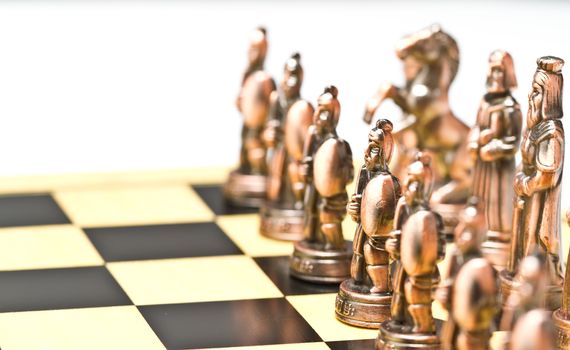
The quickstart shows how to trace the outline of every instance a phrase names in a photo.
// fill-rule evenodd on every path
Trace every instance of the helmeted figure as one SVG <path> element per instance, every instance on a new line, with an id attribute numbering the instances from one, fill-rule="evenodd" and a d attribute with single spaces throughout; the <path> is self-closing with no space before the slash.
<path id="1" fill-rule="evenodd" d="M 519 105 L 512 95 L 511 90 L 516 88 L 517 84 L 512 57 L 508 52 L 498 50 L 491 53 L 489 60 L 489 68 L 487 76 L 487 92 L 483 97 L 478 111 L 476 124 L 471 131 L 468 147 L 475 161 L 475 168 L 473 176 L 473 195 L 483 199 L 488 230 L 487 235 L 487 241 L 483 243 L 482 249 L 484 254 L 494 265 L 500 271 L 506 266 L 510 249 L 510 242 L 512 227 L 513 200 L 514 192 L 512 185 L 515 173 L 515 155 L 518 149 L 522 123 L 522 119 Z"/>
<path id="2" fill-rule="evenodd" d="M 392 123 L 385 118 L 377 121 L 375 126 L 368 135 L 368 143 L 364 157 L 365 162 L 356 178 L 356 189 L 347 207 L 347 212 L 358 224 L 353 242 L 353 256 L 351 266 L 351 278 L 346 280 L 341 284 L 339 293 L 336 300 L 336 315 L 339 320 L 352 325 L 370 328 L 376 328 L 390 316 L 391 291 L 389 273 L 389 255 L 385 248 L 385 242 L 392 229 L 396 206 L 401 194 L 400 184 L 397 178 L 391 174 L 388 165 L 393 150 Z"/>
<path id="3" fill-rule="evenodd" d="M 318 106 L 314 115 L 313 124 L 309 129 L 304 146 L 304 154 L 300 170 L 300 174 L 305 184 L 304 215 L 304 239 L 295 244 L 295 249 L 291 261 L 291 274 L 297 278 L 324 283 L 338 283 L 348 277 L 351 252 L 350 247 L 344 241 L 341 224 L 346 214 L 346 207 L 348 200 L 346 187 L 352 180 L 354 173 L 352 159 L 352 154 L 349 144 L 337 135 L 336 130 L 340 114 L 340 105 L 337 98 L 338 90 L 333 86 L 328 86 L 318 100 Z"/>

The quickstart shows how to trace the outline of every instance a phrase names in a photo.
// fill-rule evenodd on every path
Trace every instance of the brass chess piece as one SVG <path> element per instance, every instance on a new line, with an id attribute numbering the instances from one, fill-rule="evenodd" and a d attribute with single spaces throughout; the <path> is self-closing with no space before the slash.
<path id="1" fill-rule="evenodd" d="M 558 57 L 547 56 L 537 59 L 537 69 L 533 78 L 532 89 L 529 95 L 529 104 L 526 129 L 523 134 L 521 145 L 522 162 L 520 171 L 515 175 L 514 188 L 516 196 L 513 218 L 513 226 L 510 257 L 507 268 L 501 272 L 501 288 L 504 299 L 508 298 L 511 290 L 516 287 L 516 282 L 513 278 L 521 259 L 535 250 L 545 253 L 547 261 L 547 270 L 551 283 L 547 292 L 546 309 L 555 311 L 561 304 L 562 281 L 561 250 L 560 238 L 561 234 L 560 202 L 564 147 L 564 132 L 562 122 L 562 96 L 563 78 L 561 72 L 564 61 Z"/>
<path id="2" fill-rule="evenodd" d="M 303 236 L 303 204 L 304 184 L 299 177 L 299 169 L 303 155 L 303 146 L 309 127 L 312 123 L 314 108 L 308 101 L 301 99 L 300 93 L 303 80 L 303 71 L 300 54 L 295 53 L 285 63 L 283 79 L 278 90 L 272 93 L 270 118 L 264 132 L 264 140 L 268 150 L 269 157 L 269 164 L 267 180 L 267 199 L 261 208 L 260 214 L 261 218 L 260 233 L 267 237 L 284 240 L 301 240 Z"/>
<path id="3" fill-rule="evenodd" d="M 552 316 L 555 327 L 556 328 L 557 336 L 556 335 L 558 349 L 565 350 L 570 350 L 570 270 L 567 266 L 563 285 L 562 300 L 562 304 L 561 308 L 555 311 Z M 570 226 L 570 207 L 566 213 L 566 220 L 568 225 Z"/>
<path id="4" fill-rule="evenodd" d="M 356 179 L 356 189 L 347 207 L 347 211 L 354 221 L 358 222 L 353 243 L 353 255 L 351 265 L 351 278 L 343 281 L 336 299 L 336 316 L 340 321 L 357 326 L 377 329 L 381 323 L 390 317 L 391 292 L 389 274 L 389 255 L 385 248 L 385 242 L 393 227 L 396 205 L 401 195 L 401 189 L 398 179 L 389 172 L 388 163 L 391 157 L 393 148 L 393 141 L 391 133 L 393 126 L 391 122 L 385 119 L 376 121 L 376 126 L 371 130 L 368 136 L 368 146 L 365 151 L 365 163 L 362 167 Z"/>
<path id="5" fill-rule="evenodd" d="M 394 228 L 386 242 L 386 249 L 394 260 L 393 291 L 391 310 L 391 319 L 382 323 L 376 343 L 376 349 L 392 350 L 397 349 L 440 349 L 440 340 L 436 334 L 435 321 L 432 314 L 432 291 L 439 278 L 437 262 L 445 256 L 445 238 L 441 216 L 430 209 L 429 203 L 433 185 L 433 176 L 431 166 L 431 156 L 419 153 L 415 161 L 408 166 L 404 184 L 404 192 L 397 205 L 394 223 Z"/>
<path id="6" fill-rule="evenodd" d="M 276 88 L 274 81 L 268 73 L 263 70 L 264 63 L 267 51 L 267 44 L 266 29 L 257 27 L 251 38 L 248 54 L 249 64 L 244 74 L 241 90 L 235 104 L 244 118 L 241 136 L 240 164 L 238 168 L 231 172 L 224 188 L 224 195 L 227 201 L 231 204 L 240 206 L 257 207 L 261 205 L 266 195 L 266 177 L 267 173 L 266 156 L 266 148 L 262 138 L 262 134 L 268 117 L 270 106 L 270 96 Z"/>
<path id="7" fill-rule="evenodd" d="M 510 250 L 510 242 L 512 227 L 513 200 L 514 192 L 512 184 L 515 176 L 515 155 L 518 149 L 522 123 L 522 119 L 519 105 L 512 95 L 511 90 L 516 88 L 517 84 L 512 57 L 509 53 L 501 50 L 496 50 L 489 56 L 489 67 L 487 75 L 487 93 L 483 96 L 477 115 L 477 121 L 470 134 L 468 148 L 475 161 L 475 168 L 473 176 L 473 195 L 483 200 L 485 208 L 485 215 L 488 227 L 487 234 L 487 239 L 482 245 L 483 253 L 499 271 L 506 267 Z"/>
<path id="8" fill-rule="evenodd" d="M 354 173 L 351 150 L 349 144 L 338 136 L 336 130 L 340 114 L 340 104 L 337 98 L 338 90 L 333 86 L 328 86 L 318 99 L 318 105 L 314 115 L 313 124 L 309 129 L 308 135 L 304 145 L 304 154 L 300 172 L 305 185 L 304 207 L 305 211 L 304 233 L 305 237 L 302 241 L 296 242 L 290 264 L 290 272 L 292 276 L 303 280 L 321 283 L 339 283 L 350 276 L 350 262 L 352 254 L 351 245 L 344 241 L 341 223 L 346 214 L 346 206 L 348 202 L 346 187 L 352 180 Z"/>
<path id="9" fill-rule="evenodd" d="M 471 186 L 471 177 L 472 161 L 468 155 L 466 141 L 470 128 L 456 117 L 450 108 L 448 92 L 458 70 L 459 64 L 459 50 L 456 41 L 436 24 L 431 26 L 405 37 L 397 44 L 396 53 L 399 59 L 403 61 L 404 67 L 405 84 L 402 88 L 391 84 L 384 84 L 367 104 L 364 116 L 365 122 L 370 123 L 375 112 L 385 100 L 390 99 L 403 111 L 403 119 L 395 125 L 393 134 L 396 141 L 396 153 L 392 167 L 394 175 L 402 179 L 408 164 L 413 161 L 416 152 L 432 153 L 435 188 L 431 201 L 432 208 L 443 216 L 445 234 L 452 235 L 457 222 L 457 215 L 467 200 Z"/>

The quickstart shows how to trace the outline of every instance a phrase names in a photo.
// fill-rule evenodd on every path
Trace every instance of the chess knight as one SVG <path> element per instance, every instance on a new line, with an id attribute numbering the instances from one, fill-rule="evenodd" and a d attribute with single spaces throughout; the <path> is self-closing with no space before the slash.
<path id="1" fill-rule="evenodd" d="M 545 254 L 547 259 L 547 272 L 550 276 L 551 283 L 548 293 L 546 308 L 554 311 L 561 305 L 562 278 L 560 232 L 561 233 L 560 203 L 564 148 L 564 132 L 562 122 L 562 96 L 563 78 L 561 72 L 564 61 L 558 57 L 547 56 L 537 59 L 537 69 L 533 79 L 532 89 L 529 95 L 529 104 L 526 129 L 523 134 L 521 145 L 521 170 L 515 175 L 514 188 L 516 196 L 513 218 L 513 233 L 509 263 L 507 268 L 501 272 L 502 292 L 504 296 L 508 296 L 511 290 L 516 287 L 513 277 L 520 260 L 537 249 Z"/>
<path id="2" fill-rule="evenodd" d="M 565 350 L 570 350 L 570 270 L 567 266 L 563 285 L 562 300 L 562 304 L 561 308 L 555 311 L 552 316 L 557 333 L 556 337 L 557 341 L 558 349 Z M 568 225 L 570 226 L 570 207 L 566 213 L 566 220 Z"/>
<path id="3" fill-rule="evenodd" d="M 510 249 L 514 191 L 512 185 L 515 173 L 515 155 L 518 149 L 522 120 L 519 104 L 510 93 L 517 85 L 513 62 L 510 54 L 500 49 L 492 53 L 489 58 L 489 68 L 487 76 L 487 92 L 483 97 L 478 111 L 476 125 L 472 128 L 469 139 L 468 148 L 475 161 L 475 170 L 473 176 L 473 195 L 483 200 L 485 209 L 485 215 L 488 227 L 487 239 L 482 246 L 483 253 L 499 271 L 506 266 Z"/>
<path id="4" fill-rule="evenodd" d="M 471 178 L 472 161 L 468 154 L 466 141 L 470 129 L 452 113 L 448 100 L 449 88 L 455 77 L 459 66 L 459 51 L 456 41 L 436 24 L 403 38 L 397 45 L 396 53 L 399 59 L 403 61 L 406 82 L 403 88 L 390 84 L 383 85 L 367 104 L 364 116 L 365 122 L 370 123 L 375 112 L 386 99 L 391 99 L 403 111 L 403 118 L 400 123 L 395 124 L 393 136 L 396 142 L 393 170 L 394 175 L 402 179 L 408 164 L 413 161 L 415 154 L 419 151 L 432 154 L 435 188 L 431 201 L 432 208 L 442 215 L 446 234 L 451 235 L 457 222 L 458 213 L 466 202 L 471 186 Z"/>
<path id="5" fill-rule="evenodd" d="M 278 92 L 274 91 L 271 96 L 271 110 L 269 119 L 263 135 L 267 147 L 269 164 L 267 180 L 267 199 L 261 209 L 261 222 L 260 231 L 263 235 L 273 238 L 287 240 L 301 240 L 303 236 L 303 204 L 304 184 L 299 177 L 299 169 L 303 155 L 303 146 L 309 127 L 312 123 L 314 109 L 310 103 L 300 98 L 300 92 L 303 79 L 303 69 L 300 62 L 300 54 L 295 53 L 287 61 L 284 68 L 284 75 Z"/>
<path id="6" fill-rule="evenodd" d="M 377 120 L 376 126 L 368 134 L 368 146 L 365 151 L 365 161 L 356 180 L 356 190 L 347 207 L 347 211 L 354 221 L 358 223 L 353 244 L 353 256 L 351 266 L 351 278 L 342 282 L 336 301 L 336 317 L 343 322 L 357 326 L 377 329 L 381 323 L 390 317 L 391 292 L 389 276 L 389 255 L 385 248 L 385 242 L 392 229 L 397 202 L 401 196 L 401 189 L 398 179 L 390 173 L 388 165 L 393 149 L 393 141 L 391 133 L 393 126 L 391 122 L 385 119 Z"/>
<path id="7" fill-rule="evenodd" d="M 429 203 L 433 185 L 433 175 L 431 167 L 431 157 L 426 154 L 418 153 L 416 160 L 408 166 L 404 184 L 404 193 L 398 202 L 394 220 L 394 228 L 386 242 L 386 249 L 394 260 L 393 291 L 391 310 L 391 319 L 382 323 L 376 344 L 376 349 L 428 349 L 433 350 L 440 349 L 440 340 L 436 334 L 435 323 L 432 313 L 432 291 L 439 278 L 437 262 L 445 256 L 445 238 L 441 216 L 430 209 Z"/>
<path id="8" fill-rule="evenodd" d="M 267 172 L 266 157 L 266 148 L 263 141 L 262 135 L 268 117 L 270 106 L 270 97 L 276 86 L 270 75 L 262 70 L 267 51 L 267 43 L 266 32 L 264 28 L 259 28 L 254 31 L 250 44 L 248 55 L 249 64 L 244 74 L 241 90 L 237 99 L 236 104 L 244 119 L 241 136 L 242 141 L 240 153 L 240 163 L 238 168 L 231 173 L 224 189 L 224 194 L 229 203 L 234 205 L 256 207 L 261 205 L 266 195 L 266 176 Z"/>
<path id="9" fill-rule="evenodd" d="M 351 150 L 349 144 L 338 136 L 336 130 L 340 114 L 340 105 L 337 98 L 338 90 L 333 86 L 328 86 L 318 100 L 318 105 L 314 115 L 313 124 L 310 128 L 304 145 L 303 160 L 300 169 L 300 174 L 305 184 L 304 208 L 305 212 L 304 231 L 305 238 L 301 241 L 296 243 L 290 266 L 292 276 L 305 280 L 323 283 L 339 283 L 350 276 L 350 263 L 352 252 L 349 244 L 344 241 L 341 223 L 345 216 L 348 199 L 346 187 L 352 180 L 354 173 Z"/>

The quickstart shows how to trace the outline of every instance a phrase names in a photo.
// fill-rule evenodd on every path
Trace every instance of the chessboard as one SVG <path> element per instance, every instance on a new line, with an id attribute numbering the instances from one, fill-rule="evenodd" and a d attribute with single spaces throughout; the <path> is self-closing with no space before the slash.
<path id="1" fill-rule="evenodd" d="M 351 327 L 336 320 L 334 314 L 337 285 L 315 285 L 292 279 L 288 272 L 288 263 L 293 244 L 260 237 L 258 211 L 232 208 L 223 203 L 222 185 L 227 175 L 227 168 L 156 172 L 3 178 L 0 185 L 0 347 L 4 350 L 27 349 L 194 349 L 217 348 L 240 349 L 352 349 L 373 349 L 378 331 Z M 355 225 L 347 218 L 344 229 L 347 240 L 351 239 Z M 445 320 L 445 313 L 434 303 L 434 315 Z"/>

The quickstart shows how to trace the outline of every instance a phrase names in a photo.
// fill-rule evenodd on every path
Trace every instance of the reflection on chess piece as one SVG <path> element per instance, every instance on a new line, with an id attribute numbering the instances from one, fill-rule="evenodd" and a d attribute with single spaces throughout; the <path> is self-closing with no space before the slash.
<path id="1" fill-rule="evenodd" d="M 336 317 L 343 322 L 357 326 L 377 329 L 381 323 L 390 317 L 391 292 L 389 277 L 389 255 L 385 248 L 386 240 L 393 227 L 396 205 L 401 195 L 401 189 L 398 179 L 389 172 L 388 164 L 393 150 L 392 123 L 385 119 L 380 119 L 368 135 L 368 146 L 365 152 L 365 163 L 358 174 L 355 193 L 348 204 L 347 209 L 353 220 L 358 223 L 353 244 L 353 256 L 351 266 L 351 278 L 342 282 L 336 301 Z"/>
<path id="2" fill-rule="evenodd" d="M 303 79 L 303 69 L 300 62 L 300 54 L 295 53 L 287 61 L 284 68 L 284 75 L 278 92 L 274 91 L 271 96 L 271 110 L 269 119 L 263 135 L 269 156 L 269 164 L 267 180 L 267 199 L 261 209 L 261 222 L 260 231 L 263 235 L 273 238 L 285 240 L 299 240 L 303 238 L 303 204 L 304 184 L 299 177 L 299 169 L 303 155 L 303 145 L 315 111 L 310 103 L 301 99 L 300 92 Z"/>
<path id="3" fill-rule="evenodd" d="M 482 255 L 480 247 L 485 237 L 486 228 L 484 207 L 476 197 L 472 197 L 467 205 L 460 215 L 460 220 L 455 232 L 455 245 L 443 279 L 436 293 L 436 297 L 448 312 L 449 316 L 448 320 L 443 326 L 441 339 L 442 343 L 442 349 L 447 350 L 457 349 L 462 350 L 489 349 L 489 340 L 491 336 L 493 319 L 499 308 L 498 295 L 497 275 L 492 265 Z"/>
<path id="4" fill-rule="evenodd" d="M 238 168 L 231 173 L 224 188 L 224 196 L 230 204 L 254 207 L 260 206 L 266 195 L 266 175 L 267 171 L 266 158 L 266 149 L 262 136 L 270 109 L 270 96 L 276 88 L 273 79 L 263 70 L 263 66 L 267 51 L 267 43 L 266 32 L 264 28 L 259 28 L 254 31 L 250 44 L 248 55 L 249 64 L 244 74 L 240 93 L 236 101 L 236 106 L 244 118 L 241 137 L 240 163 Z"/>
<path id="5" fill-rule="evenodd" d="M 521 145 L 522 162 L 520 171 L 515 175 L 514 188 L 516 194 L 510 257 L 507 268 L 500 273 L 502 294 L 506 299 L 514 286 L 513 277 L 520 261 L 534 250 L 538 250 L 544 253 L 547 259 L 547 270 L 551 283 L 549 287 L 546 306 L 548 310 L 555 310 L 561 306 L 562 277 L 560 233 L 561 229 L 560 204 L 564 146 L 564 132 L 562 122 L 562 96 L 563 78 L 561 72 L 564 61 L 559 58 L 548 56 L 537 59 L 537 69 L 533 79 L 532 89 L 529 95 L 529 104 L 526 129 L 523 134 Z"/>
<path id="6" fill-rule="evenodd" d="M 552 316 L 557 333 L 556 337 L 558 349 L 566 350 L 570 350 L 570 270 L 567 266 L 563 285 L 562 300 L 562 304 L 561 308 L 555 311 Z M 566 213 L 566 220 L 568 225 L 570 226 L 570 207 Z"/>
<path id="7" fill-rule="evenodd" d="M 382 323 L 376 345 L 376 349 L 440 349 L 440 340 L 436 334 L 435 323 L 432 313 L 432 291 L 439 278 L 437 262 L 445 256 L 445 237 L 441 217 L 429 208 L 429 202 L 433 186 L 433 178 L 430 157 L 426 154 L 419 153 L 415 161 L 408 166 L 404 182 L 404 193 L 398 202 L 394 222 L 394 228 L 386 242 L 386 249 L 394 260 L 393 290 L 391 310 L 391 319 Z"/>
<path id="8" fill-rule="evenodd" d="M 346 207 L 348 200 L 346 187 L 352 180 L 354 173 L 351 150 L 349 144 L 338 136 L 336 130 L 340 114 L 340 105 L 337 98 L 338 90 L 333 86 L 328 86 L 318 100 L 318 105 L 314 115 L 313 124 L 310 128 L 304 146 L 304 154 L 300 172 L 305 185 L 304 207 L 305 211 L 304 233 L 305 237 L 302 241 L 295 243 L 295 248 L 291 259 L 290 268 L 291 275 L 304 280 L 323 283 L 339 283 L 350 276 L 350 262 L 352 254 L 351 246 L 344 241 L 341 224 L 346 214 Z"/>
<path id="9" fill-rule="evenodd" d="M 492 52 L 489 58 L 489 67 L 487 77 L 487 92 L 483 97 L 478 111 L 476 125 L 472 128 L 467 147 L 475 160 L 475 169 L 473 177 L 473 195 L 482 199 L 485 207 L 485 215 L 488 227 L 487 239 L 482 246 L 483 253 L 499 271 L 505 268 L 510 250 L 510 242 L 512 227 L 512 217 L 513 209 L 512 200 L 514 196 L 513 183 L 515 171 L 515 154 L 518 149 L 522 120 L 519 104 L 510 93 L 517 85 L 513 62 L 509 53 L 501 50 Z"/>
<path id="10" fill-rule="evenodd" d="M 472 159 L 468 156 L 466 141 L 470 129 L 452 113 L 448 100 L 448 91 L 456 75 L 459 64 L 459 51 L 456 41 L 436 24 L 403 38 L 397 46 L 396 53 L 404 64 L 405 85 L 401 88 L 391 84 L 383 85 L 375 96 L 370 99 L 365 110 L 364 120 L 369 123 L 379 106 L 387 99 L 392 99 L 397 106 L 402 109 L 404 115 L 400 123 L 395 123 L 394 136 L 396 143 L 396 153 L 392 167 L 394 175 L 401 179 L 404 175 L 407 165 L 412 161 L 417 151 L 432 153 L 435 187 L 432 202 L 432 208 L 443 216 L 445 232 L 451 236 L 457 221 L 457 215 L 466 201 L 471 187 L 471 179 Z"/>

